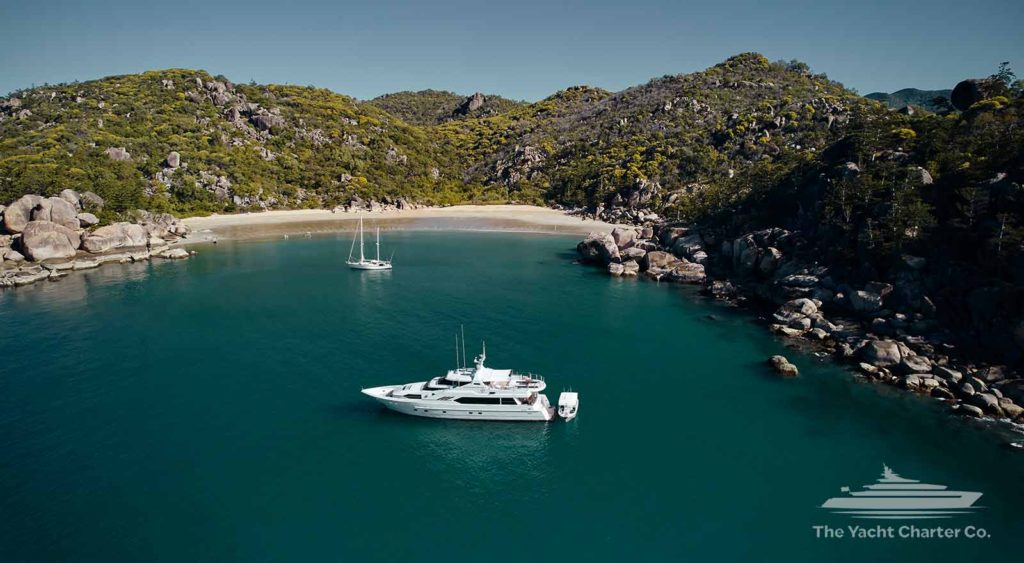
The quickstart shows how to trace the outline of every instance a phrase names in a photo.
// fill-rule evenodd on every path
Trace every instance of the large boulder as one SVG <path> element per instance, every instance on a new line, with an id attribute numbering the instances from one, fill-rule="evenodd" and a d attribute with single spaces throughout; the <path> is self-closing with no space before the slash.
<path id="1" fill-rule="evenodd" d="M 179 221 L 173 216 L 167 213 L 152 213 L 142 210 L 135 210 L 134 215 L 135 221 L 143 227 L 150 237 L 167 238 L 175 235 L 176 227 L 180 225 Z"/>
<path id="2" fill-rule="evenodd" d="M 69 258 L 75 256 L 76 250 L 80 245 L 80 237 L 76 231 L 55 223 L 47 221 L 33 221 L 28 223 L 22 233 L 21 245 L 24 255 L 34 261 Z"/>
<path id="3" fill-rule="evenodd" d="M 962 380 L 963 376 L 960 371 L 941 366 L 933 366 L 932 371 L 935 375 L 943 379 L 950 385 L 957 383 Z"/>
<path id="4" fill-rule="evenodd" d="M 899 364 L 903 358 L 899 347 L 896 342 L 885 340 L 875 340 L 867 343 L 860 349 L 861 358 L 866 362 L 876 366 L 886 367 Z"/>
<path id="5" fill-rule="evenodd" d="M 669 279 L 680 283 L 697 284 L 703 284 L 706 280 L 706 275 L 704 265 L 693 263 L 682 259 L 682 263 L 674 267 L 668 274 Z"/>
<path id="6" fill-rule="evenodd" d="M 633 260 L 639 263 L 644 257 L 647 253 L 647 251 L 639 247 L 633 246 L 622 251 L 621 254 L 623 260 Z"/>
<path id="7" fill-rule="evenodd" d="M 87 191 L 80 194 L 80 203 L 83 210 L 93 212 L 102 210 L 105 203 L 104 199 L 91 191 Z"/>
<path id="8" fill-rule="evenodd" d="M 36 207 L 48 204 L 47 200 L 41 196 L 28 194 L 23 196 L 5 208 L 3 216 L 3 226 L 8 233 L 21 233 L 25 227 L 32 219 L 33 212 Z"/>
<path id="9" fill-rule="evenodd" d="M 73 230 L 80 229 L 80 223 L 77 217 L 78 211 L 77 207 L 63 198 L 59 197 L 52 197 L 48 199 L 50 210 L 50 216 L 49 220 L 56 223 Z"/>
<path id="10" fill-rule="evenodd" d="M 169 248 L 157 254 L 160 257 L 170 259 L 184 259 L 189 257 L 189 252 L 182 248 Z"/>
<path id="11" fill-rule="evenodd" d="M 82 247 L 90 253 L 101 253 L 120 248 L 143 247 L 147 245 L 149 238 L 147 231 L 140 225 L 123 222 L 119 222 L 99 228 L 85 238 L 82 243 Z"/>
<path id="12" fill-rule="evenodd" d="M 703 251 L 703 242 L 700 234 L 695 233 L 679 237 L 674 241 L 671 247 L 671 252 L 678 257 L 688 259 L 692 259 L 697 252 Z"/>
<path id="13" fill-rule="evenodd" d="M 779 375 L 785 377 L 796 377 L 799 373 L 798 368 L 782 355 L 776 355 L 769 358 L 768 362 Z"/>
<path id="14" fill-rule="evenodd" d="M 970 398 L 970 403 L 982 409 L 985 413 L 997 416 L 1002 416 L 1003 412 L 1000 406 L 998 397 L 990 393 L 977 393 Z"/>
<path id="15" fill-rule="evenodd" d="M 611 235 L 615 243 L 619 249 L 625 249 L 633 246 L 636 239 L 636 232 L 634 229 L 617 227 L 611 231 Z"/>
<path id="16" fill-rule="evenodd" d="M 665 227 L 660 230 L 658 239 L 665 248 L 671 248 L 677 238 L 687 235 L 689 231 L 689 229 L 685 227 Z"/>
<path id="17" fill-rule="evenodd" d="M 881 295 L 869 291 L 861 290 L 850 292 L 849 299 L 851 308 L 858 313 L 871 313 L 880 310 L 883 305 L 883 299 Z"/>
<path id="18" fill-rule="evenodd" d="M 32 209 L 30 215 L 30 221 L 51 221 L 51 214 L 52 204 L 50 198 L 42 198 Z"/>
<path id="19" fill-rule="evenodd" d="M 127 161 L 131 160 L 131 156 L 129 152 L 123 147 L 109 147 L 104 151 L 111 160 L 118 161 Z"/>
<path id="20" fill-rule="evenodd" d="M 77 217 L 81 226 L 87 227 L 91 227 L 96 225 L 99 223 L 99 219 L 94 214 L 90 213 L 83 212 L 78 214 Z"/>
<path id="21" fill-rule="evenodd" d="M 612 235 L 605 233 L 595 233 L 588 234 L 586 238 L 577 245 L 577 251 L 585 261 L 607 264 L 613 262 L 618 263 L 621 259 L 618 247 Z"/>
<path id="22" fill-rule="evenodd" d="M 752 271 L 758 263 L 760 258 L 760 251 L 752 235 L 746 235 L 746 236 L 738 238 L 733 241 L 732 249 L 733 265 L 736 270 L 742 273 L 748 273 Z"/>
<path id="23" fill-rule="evenodd" d="M 81 209 L 81 205 L 79 193 L 74 190 L 70 189 L 65 189 L 60 192 L 59 197 L 72 205 L 77 209 Z"/>
<path id="24" fill-rule="evenodd" d="M 973 405 L 962 403 L 958 405 L 957 412 L 963 415 L 968 416 L 974 417 L 978 418 L 983 416 L 984 412 L 979 408 Z"/>
<path id="25" fill-rule="evenodd" d="M 762 274 L 769 275 L 775 271 L 782 259 L 782 252 L 774 247 L 768 247 L 765 251 L 758 264 L 758 268 Z"/>
<path id="26" fill-rule="evenodd" d="M 284 126 L 285 122 L 283 118 L 277 115 L 269 114 L 262 114 L 260 115 L 256 115 L 251 118 L 253 124 L 259 131 L 269 132 L 273 129 L 279 129 Z"/>
<path id="27" fill-rule="evenodd" d="M 900 365 L 901 370 L 905 373 L 927 373 L 933 370 L 931 362 L 927 357 L 915 355 L 906 355 L 901 352 L 902 358 Z"/>
<path id="28" fill-rule="evenodd" d="M 1005 396 L 1011 399 L 1018 404 L 1024 405 L 1024 379 L 1012 379 L 999 382 L 998 387 L 1001 393 Z"/>
<path id="29" fill-rule="evenodd" d="M 641 264 L 645 270 L 653 268 L 664 268 L 678 261 L 672 254 L 664 251 L 651 251 L 645 255 Z"/>
<path id="30" fill-rule="evenodd" d="M 951 93 L 950 100 L 953 106 L 960 111 L 965 111 L 978 102 L 984 99 L 994 96 L 998 91 L 998 87 L 995 81 L 991 79 L 970 79 L 959 82 L 954 88 Z"/>
<path id="31" fill-rule="evenodd" d="M 818 306 L 813 300 L 806 298 L 798 298 L 785 303 L 783 307 L 785 310 L 799 313 L 802 315 L 812 315 L 818 312 Z"/>

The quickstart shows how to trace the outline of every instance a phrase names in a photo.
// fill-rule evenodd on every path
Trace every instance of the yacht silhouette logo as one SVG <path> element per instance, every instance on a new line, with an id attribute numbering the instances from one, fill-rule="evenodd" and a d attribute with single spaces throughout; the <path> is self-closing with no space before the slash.
<path id="1" fill-rule="evenodd" d="M 841 488 L 843 495 L 827 499 L 821 508 L 830 509 L 833 513 L 849 515 L 854 518 L 873 519 L 931 519 L 950 518 L 960 514 L 969 513 L 976 508 L 974 504 L 983 494 L 978 492 L 948 490 L 946 485 L 929 484 L 900 476 L 887 466 L 883 465 L 882 477 L 872 484 L 864 485 L 861 490 L 853 491 L 847 485 Z"/>

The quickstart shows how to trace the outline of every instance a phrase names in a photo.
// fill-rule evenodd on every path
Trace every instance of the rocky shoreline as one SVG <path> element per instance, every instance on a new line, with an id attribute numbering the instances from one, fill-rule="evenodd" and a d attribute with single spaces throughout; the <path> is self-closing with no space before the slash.
<path id="1" fill-rule="evenodd" d="M 954 334 L 939 322 L 934 301 L 916 289 L 925 262 L 921 257 L 902 256 L 898 283 L 872 281 L 856 286 L 839 279 L 826 267 L 799 257 L 804 244 L 799 234 L 776 227 L 729 237 L 710 229 L 659 223 L 643 227 L 614 229 L 611 233 L 591 233 L 576 246 L 582 261 L 604 267 L 611 276 L 643 276 L 653 280 L 695 285 L 711 298 L 756 308 L 768 308 L 767 327 L 776 334 L 814 347 L 854 367 L 869 380 L 895 386 L 948 403 L 951 413 L 976 418 L 989 418 L 1017 424 L 1024 423 L 1024 377 L 1005 366 L 976 363 L 959 352 Z M 768 360 L 781 376 L 796 376 L 797 369 L 780 355 Z"/>
<path id="2" fill-rule="evenodd" d="M 0 288 L 10 288 L 28 285 L 43 280 L 57 281 L 72 271 L 92 269 L 108 263 L 132 263 L 153 259 L 184 259 L 190 257 L 190 252 L 176 245 L 185 240 L 191 229 L 169 214 L 156 214 L 141 210 L 125 214 L 125 220 L 102 225 L 98 216 L 106 203 L 95 193 L 65 189 L 56 197 L 26 195 L 7 205 L 0 205 Z"/>

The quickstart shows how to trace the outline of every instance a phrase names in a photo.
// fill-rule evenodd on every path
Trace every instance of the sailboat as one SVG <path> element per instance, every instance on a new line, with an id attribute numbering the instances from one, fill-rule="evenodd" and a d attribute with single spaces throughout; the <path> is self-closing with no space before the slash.
<path id="1" fill-rule="evenodd" d="M 347 262 L 348 266 L 354 269 L 367 270 L 388 270 L 392 269 L 392 265 L 391 260 L 382 260 L 380 257 L 380 247 L 379 226 L 376 230 L 376 259 L 366 259 L 364 249 L 363 222 L 362 216 L 360 218 L 358 235 L 354 237 Z M 358 261 L 352 259 L 356 240 L 358 238 L 360 250 Z"/>

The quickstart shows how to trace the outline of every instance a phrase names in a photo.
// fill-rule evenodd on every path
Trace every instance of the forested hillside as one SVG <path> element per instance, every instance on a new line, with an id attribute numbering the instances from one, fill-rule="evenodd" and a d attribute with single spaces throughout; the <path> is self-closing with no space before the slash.
<path id="1" fill-rule="evenodd" d="M 94 191 L 106 199 L 110 210 L 121 211 L 138 208 L 189 213 L 248 209 L 332 206 L 356 192 L 381 199 L 403 196 L 425 202 L 451 203 L 467 199 L 458 171 L 445 169 L 446 151 L 429 132 L 408 124 L 374 107 L 326 90 L 294 86 L 234 85 L 227 79 L 192 70 L 170 70 L 107 78 L 85 83 L 47 86 L 17 93 L 0 102 L 0 200 L 7 202 L 25 193 L 56 194 L 65 188 Z"/>
<path id="2" fill-rule="evenodd" d="M 506 188 L 512 199 L 527 201 L 556 201 L 567 205 L 652 211 L 673 216 L 693 216 L 722 190 L 734 190 L 754 164 L 813 158 L 814 153 L 839 138 L 859 113 L 881 108 L 822 76 L 809 73 L 801 63 L 772 63 L 759 54 L 741 54 L 702 72 L 663 77 L 617 93 L 586 87 L 573 87 L 542 101 L 491 118 L 445 124 L 440 128 L 465 162 L 467 181 Z"/>
<path id="3" fill-rule="evenodd" d="M 644 221 L 659 219 L 744 224 L 788 224 L 819 233 L 829 254 L 864 261 L 885 260 L 909 247 L 938 245 L 988 273 L 1009 278 L 1021 253 L 1021 99 L 1019 83 L 1005 64 L 993 77 L 961 83 L 952 94 L 952 106 L 938 114 L 906 115 L 859 96 L 798 62 L 771 62 L 760 55 L 746 52 L 698 73 L 665 76 L 617 93 L 578 85 L 529 105 L 478 94 L 467 98 L 444 92 L 400 93 L 363 102 L 319 88 L 271 85 L 237 85 L 202 71 L 168 70 L 20 91 L 0 101 L 0 201 L 8 202 L 27 192 L 53 196 L 66 188 L 97 193 L 108 202 L 104 213 L 115 214 L 139 208 L 182 214 L 339 205 L 356 198 L 395 203 L 515 202 L 565 205 L 619 220 Z"/>

